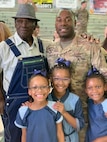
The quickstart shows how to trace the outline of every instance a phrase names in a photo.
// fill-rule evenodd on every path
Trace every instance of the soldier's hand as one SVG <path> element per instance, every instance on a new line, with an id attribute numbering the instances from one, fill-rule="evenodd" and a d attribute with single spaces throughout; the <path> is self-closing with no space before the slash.
<path id="1" fill-rule="evenodd" d="M 91 42 L 100 43 L 100 38 L 98 38 L 92 37 L 94 36 L 86 33 L 82 33 L 81 36 L 86 39 L 88 40 L 86 41 L 91 41 L 89 42 L 93 43 Z"/>

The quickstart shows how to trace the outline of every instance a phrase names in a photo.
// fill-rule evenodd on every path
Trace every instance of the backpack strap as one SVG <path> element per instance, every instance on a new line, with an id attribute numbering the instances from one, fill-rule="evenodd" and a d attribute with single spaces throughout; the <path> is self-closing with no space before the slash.
<path id="1" fill-rule="evenodd" d="M 18 49 L 14 43 L 12 42 L 13 41 L 8 38 L 8 39 L 4 41 L 8 44 L 15 55 L 17 57 L 21 55 L 20 51 Z"/>

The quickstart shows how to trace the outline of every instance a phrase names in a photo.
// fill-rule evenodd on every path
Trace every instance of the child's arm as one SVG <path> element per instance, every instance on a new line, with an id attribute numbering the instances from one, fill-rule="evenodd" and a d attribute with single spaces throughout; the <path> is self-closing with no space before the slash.
<path id="1" fill-rule="evenodd" d="M 17 113 L 16 120 L 15 119 L 14 124 L 17 126 L 15 127 L 21 128 L 22 131 L 21 142 L 26 142 L 26 135 L 27 127 L 27 123 L 25 120 L 23 123 L 23 118 L 24 118 L 26 111 L 27 113 L 28 107 L 27 106 L 23 106 L 21 107 L 20 107 Z"/>
<path id="2" fill-rule="evenodd" d="M 73 128 L 78 130 L 82 128 L 84 125 L 84 119 L 82 111 L 82 107 L 80 101 L 79 99 L 78 103 L 79 102 L 77 106 L 79 107 L 75 109 L 75 116 L 70 115 L 65 109 L 64 106 L 64 104 L 60 102 L 58 102 L 54 105 L 54 109 L 55 109 L 61 113 L 62 115 L 66 120 Z"/>
<path id="3" fill-rule="evenodd" d="M 91 142 L 107 142 L 107 136 L 105 136 L 103 137 L 98 138 L 95 140 Z"/>
<path id="4" fill-rule="evenodd" d="M 64 104 L 60 102 L 56 102 L 58 103 L 55 103 L 54 108 L 62 114 L 62 115 L 71 126 L 76 129 L 77 128 L 76 119 L 73 117 L 65 110 L 64 105 Z"/>
<path id="5" fill-rule="evenodd" d="M 22 131 L 21 142 L 26 142 L 26 128 L 22 128 Z"/>
<path id="6" fill-rule="evenodd" d="M 58 142 L 65 142 L 64 137 L 64 135 L 62 127 L 62 123 L 57 123 L 57 132 Z"/>

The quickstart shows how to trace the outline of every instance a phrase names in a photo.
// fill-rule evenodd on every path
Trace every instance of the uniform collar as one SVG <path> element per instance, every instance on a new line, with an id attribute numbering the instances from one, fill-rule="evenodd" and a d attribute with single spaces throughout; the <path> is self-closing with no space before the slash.
<path id="1" fill-rule="evenodd" d="M 54 93 L 53 89 L 51 94 L 52 96 L 52 100 L 55 101 L 59 101 L 64 103 L 67 98 L 68 98 L 69 94 L 69 90 L 67 89 L 65 94 L 62 98 L 58 99 L 54 94 Z"/>

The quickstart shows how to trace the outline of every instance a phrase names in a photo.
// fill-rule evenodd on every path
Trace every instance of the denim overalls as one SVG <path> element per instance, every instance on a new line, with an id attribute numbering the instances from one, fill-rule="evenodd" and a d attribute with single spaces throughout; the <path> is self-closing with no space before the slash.
<path id="1" fill-rule="evenodd" d="M 19 59 L 12 77 L 9 87 L 8 91 L 5 95 L 5 105 L 3 119 L 5 130 L 5 142 L 21 142 L 21 129 L 17 128 L 14 123 L 14 122 L 16 118 L 17 111 L 23 102 L 27 101 L 29 97 L 28 98 L 27 90 L 27 86 L 28 78 L 32 75 L 35 68 L 37 69 L 46 68 L 46 67 L 42 61 L 41 55 L 32 57 L 24 58 Z M 16 57 L 18 58 L 21 54 L 20 52 L 14 44 L 9 38 L 6 42 L 10 47 Z M 38 41 L 40 53 L 41 51 L 43 54 L 43 47 L 41 42 L 40 39 Z M 39 61 L 39 66 L 38 64 Z"/>

